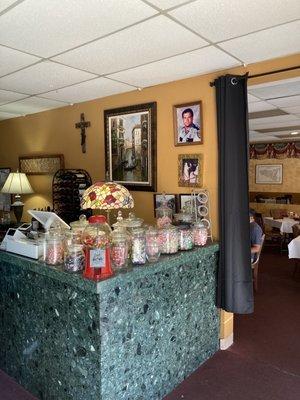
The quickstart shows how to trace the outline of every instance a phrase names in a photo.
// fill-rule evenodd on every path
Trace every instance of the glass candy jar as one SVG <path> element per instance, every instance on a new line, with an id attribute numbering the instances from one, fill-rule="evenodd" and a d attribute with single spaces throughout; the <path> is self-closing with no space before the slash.
<path id="1" fill-rule="evenodd" d="M 193 224 L 193 235 L 194 245 L 197 246 L 203 246 L 206 244 L 208 236 L 208 232 L 204 225 L 201 221 L 198 221 Z"/>
<path id="2" fill-rule="evenodd" d="M 88 222 L 85 215 L 80 215 L 79 220 L 77 221 L 70 222 L 71 230 L 74 234 L 74 241 L 79 244 L 81 243 L 81 237 L 84 230 L 88 225 Z"/>
<path id="3" fill-rule="evenodd" d="M 68 272 L 76 272 L 81 271 L 84 269 L 85 265 L 85 255 L 83 245 L 78 244 L 70 243 L 66 248 L 64 256 L 64 269 Z"/>
<path id="4" fill-rule="evenodd" d="M 105 216 L 101 215 L 97 215 L 89 218 L 89 225 L 85 229 L 82 235 L 82 242 L 85 246 L 85 253 L 86 257 L 85 264 L 84 276 L 89 279 L 98 280 L 111 276 L 113 273 L 111 268 L 110 255 L 110 238 L 111 230 L 109 226 L 106 222 Z"/>
<path id="5" fill-rule="evenodd" d="M 140 218 L 137 218 L 134 213 L 129 213 L 129 214 L 128 218 L 124 219 L 121 221 L 119 221 L 119 227 L 123 227 L 127 229 L 129 234 L 131 234 L 134 229 L 142 227 L 144 220 Z"/>
<path id="6" fill-rule="evenodd" d="M 145 232 L 143 228 L 134 228 L 136 229 L 132 229 L 131 236 L 131 259 L 133 264 L 145 264 L 146 260 L 146 243 Z"/>
<path id="7" fill-rule="evenodd" d="M 151 262 L 157 262 L 160 256 L 160 245 L 158 231 L 157 229 L 150 227 L 146 232 L 146 256 L 148 261 Z"/>
<path id="8" fill-rule="evenodd" d="M 49 265 L 59 265 L 63 263 L 64 259 L 64 251 L 63 240 L 64 238 L 60 229 L 58 228 L 50 228 L 48 232 L 47 232 L 45 236 L 44 249 L 44 262 Z"/>
<path id="9" fill-rule="evenodd" d="M 117 270 L 122 269 L 127 267 L 128 259 L 128 237 L 126 231 L 123 230 L 119 228 L 112 232 L 111 237 L 111 248 L 110 252 L 112 265 L 113 269 Z"/>
<path id="10" fill-rule="evenodd" d="M 193 220 L 193 215 L 187 212 L 181 211 L 181 212 L 174 214 L 174 219 L 175 223 L 180 225 L 181 224 L 191 224 Z"/>
<path id="11" fill-rule="evenodd" d="M 159 231 L 159 238 L 160 250 L 162 254 L 173 254 L 177 252 L 178 250 L 179 243 L 178 242 L 178 232 L 177 228 L 173 225 L 169 225 L 162 228 Z"/>
<path id="12" fill-rule="evenodd" d="M 194 245 L 193 236 L 193 232 L 192 228 L 188 225 L 180 225 L 178 228 L 179 249 L 180 250 L 189 250 L 193 249 Z"/>
<path id="13" fill-rule="evenodd" d="M 156 211 L 156 219 L 157 227 L 159 228 L 163 228 L 163 227 L 171 224 L 172 220 L 172 215 L 173 211 L 172 210 L 167 204 L 167 200 L 165 196 L 162 202 L 162 205 L 157 208 L 156 207 L 155 213 Z"/>

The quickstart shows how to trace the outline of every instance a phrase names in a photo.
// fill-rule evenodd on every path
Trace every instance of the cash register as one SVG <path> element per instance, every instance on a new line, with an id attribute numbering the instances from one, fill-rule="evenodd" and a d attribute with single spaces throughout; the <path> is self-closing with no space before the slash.
<path id="1" fill-rule="evenodd" d="M 5 250 L 9 252 L 35 259 L 39 259 L 43 255 L 44 247 L 44 237 L 45 233 L 42 233 L 32 232 L 32 223 L 25 223 L 17 228 L 9 228 L 0 246 L 0 250 Z M 38 221 L 40 222 L 46 233 L 54 224 L 58 224 L 65 229 L 70 229 L 70 226 L 63 221 L 59 216 L 52 212 L 31 210 L 27 210 L 29 214 Z"/>

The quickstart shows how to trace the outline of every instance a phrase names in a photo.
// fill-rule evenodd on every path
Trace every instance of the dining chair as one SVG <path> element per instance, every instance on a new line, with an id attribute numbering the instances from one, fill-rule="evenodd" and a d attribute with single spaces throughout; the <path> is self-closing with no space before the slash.
<path id="1" fill-rule="evenodd" d="M 265 234 L 263 234 L 262 237 L 262 241 L 261 246 L 256 259 L 251 265 L 252 266 L 253 280 L 254 288 L 255 292 L 258 292 L 258 269 L 259 265 L 260 257 L 263 247 L 265 239 Z"/>

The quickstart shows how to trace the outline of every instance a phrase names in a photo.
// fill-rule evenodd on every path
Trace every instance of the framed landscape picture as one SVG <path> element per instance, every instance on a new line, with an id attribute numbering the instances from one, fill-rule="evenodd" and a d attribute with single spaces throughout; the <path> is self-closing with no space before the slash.
<path id="1" fill-rule="evenodd" d="M 283 167 L 282 164 L 274 165 L 276 164 L 257 164 L 256 166 L 255 183 L 258 184 L 282 184 L 283 171 Z"/>
<path id="2" fill-rule="evenodd" d="M 203 179 L 202 180 L 203 172 L 203 158 L 202 154 L 188 154 L 184 155 L 178 155 L 178 185 L 184 187 L 201 187 Z"/>
<path id="3" fill-rule="evenodd" d="M 130 106 L 104 111 L 105 129 L 105 152 L 106 174 L 108 179 L 119 183 L 132 190 L 152 191 L 156 191 L 156 102 Z"/>
<path id="4" fill-rule="evenodd" d="M 187 145 L 203 144 L 202 115 L 202 105 L 201 101 L 195 101 L 195 102 L 177 105 L 173 106 L 174 130 L 174 138 L 175 146 Z"/>

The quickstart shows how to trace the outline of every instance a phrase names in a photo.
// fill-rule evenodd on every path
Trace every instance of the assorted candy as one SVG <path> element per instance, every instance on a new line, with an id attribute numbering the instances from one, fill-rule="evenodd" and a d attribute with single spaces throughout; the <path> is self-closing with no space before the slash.
<path id="1" fill-rule="evenodd" d="M 64 258 L 64 269 L 69 272 L 76 272 L 81 271 L 84 269 L 85 263 L 85 255 L 82 246 L 78 245 L 72 246 L 72 245 L 66 250 Z"/>
<path id="2" fill-rule="evenodd" d="M 160 250 L 162 254 L 173 254 L 177 252 L 178 250 L 179 245 L 178 240 L 178 232 L 176 227 L 171 225 L 169 226 L 164 228 L 160 230 L 159 235 L 159 242 Z"/>
<path id="3" fill-rule="evenodd" d="M 144 231 L 140 230 L 138 231 L 140 232 L 133 232 L 131 242 L 131 257 L 132 263 L 137 264 L 145 264 L 146 260 L 146 243 Z"/>
<path id="4" fill-rule="evenodd" d="M 194 247 L 194 243 L 193 232 L 191 228 L 187 227 L 183 227 L 179 228 L 179 249 L 182 250 L 190 250 Z"/>

